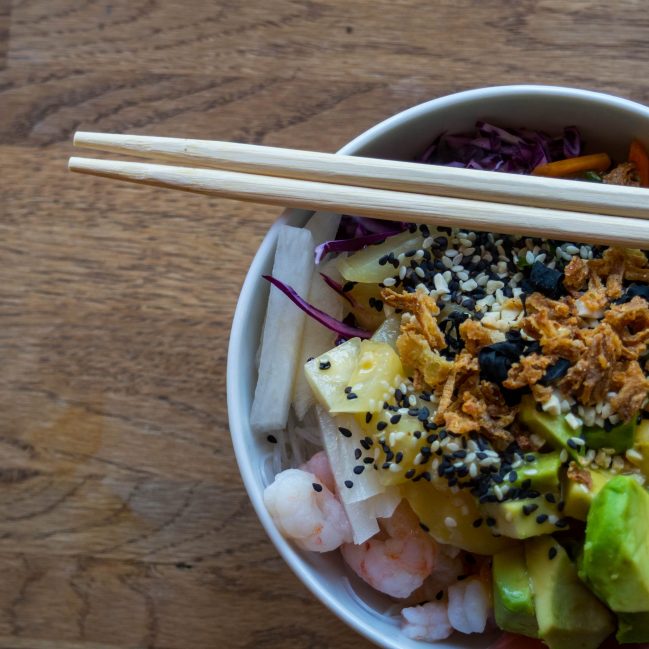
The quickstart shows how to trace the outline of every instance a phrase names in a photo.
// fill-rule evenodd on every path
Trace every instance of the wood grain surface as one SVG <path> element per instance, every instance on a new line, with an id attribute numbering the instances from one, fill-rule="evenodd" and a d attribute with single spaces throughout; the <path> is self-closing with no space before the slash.
<path id="1" fill-rule="evenodd" d="M 230 323 L 239 289 L 253 255 L 277 210 L 73 176 L 65 171 L 74 129 L 211 138 L 332 151 L 375 122 L 422 100 L 476 86 L 523 82 L 562 84 L 606 91 L 648 103 L 649 13 L 645 0 L 456 0 L 450 1 L 350 0 L 0 0 L 0 583 L 0 648 L 71 649 L 150 647 L 169 649 L 350 649 L 370 646 L 316 602 L 276 555 L 247 501 L 230 446 L 225 401 L 225 362 Z"/>

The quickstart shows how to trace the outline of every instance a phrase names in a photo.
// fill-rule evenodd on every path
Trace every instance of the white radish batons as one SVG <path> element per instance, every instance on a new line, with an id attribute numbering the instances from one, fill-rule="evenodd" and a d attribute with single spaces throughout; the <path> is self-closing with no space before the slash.
<path id="1" fill-rule="evenodd" d="M 377 518 L 390 518 L 399 504 L 402 498 L 399 488 L 395 486 L 389 486 L 381 493 L 362 501 L 350 503 L 342 503 L 349 520 L 352 531 L 354 544 L 359 545 L 368 540 L 380 531 Z"/>
<path id="2" fill-rule="evenodd" d="M 319 356 L 334 346 L 336 334 L 312 319 L 307 317 L 304 329 L 301 347 L 297 362 L 293 400 L 294 411 L 299 419 L 303 420 L 307 412 L 315 404 L 315 397 L 305 375 L 304 366 L 308 359 Z M 338 320 L 342 320 L 343 308 L 341 298 L 324 282 L 317 268 L 312 277 L 308 298 L 309 303 Z"/>
<path id="3" fill-rule="evenodd" d="M 284 429 L 287 422 L 300 346 L 295 343 L 301 339 L 305 321 L 305 314 L 293 305 L 289 299 L 273 286 L 270 291 L 262 338 L 258 377 L 250 418 L 251 429 L 257 434 Z M 306 295 L 310 286 L 314 265 L 313 251 L 314 245 L 310 230 L 283 225 L 279 229 L 277 246 L 272 274 L 276 278 L 289 285 L 301 295 Z"/>
<path id="4" fill-rule="evenodd" d="M 315 247 L 327 241 L 335 238 L 341 219 L 341 215 L 328 212 L 316 212 L 303 227 L 311 232 L 314 242 Z"/>
<path id="5" fill-rule="evenodd" d="M 362 501 L 384 492 L 385 488 L 378 479 L 378 472 L 368 469 L 363 471 L 359 476 L 352 471 L 360 463 L 355 459 L 354 450 L 361 447 L 360 442 L 365 436 L 361 431 L 356 421 L 352 415 L 337 415 L 335 420 L 322 408 L 318 405 L 317 412 L 324 445 L 334 476 L 341 501 L 346 504 Z"/>

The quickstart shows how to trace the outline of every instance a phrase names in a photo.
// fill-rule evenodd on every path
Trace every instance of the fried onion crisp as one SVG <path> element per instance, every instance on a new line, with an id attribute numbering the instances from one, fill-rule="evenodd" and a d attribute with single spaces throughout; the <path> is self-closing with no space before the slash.
<path id="1" fill-rule="evenodd" d="M 649 382 L 642 369 L 637 361 L 633 361 L 630 365 L 623 370 L 619 371 L 614 374 L 614 386 L 619 386 L 617 394 L 610 400 L 613 409 L 619 416 L 622 420 L 626 421 L 637 415 L 643 405 L 649 391 Z"/>
<path id="2" fill-rule="evenodd" d="M 386 287 L 381 294 L 385 303 L 394 308 L 411 313 L 415 316 L 418 326 L 418 332 L 422 334 L 432 349 L 444 349 L 447 345 L 443 334 L 439 328 L 435 316 L 439 314 L 439 309 L 434 299 L 425 293 L 421 292 L 409 293 L 398 293 Z"/>
<path id="3" fill-rule="evenodd" d="M 556 361 L 555 357 L 538 354 L 531 354 L 521 358 L 520 362 L 513 364 L 508 373 L 507 379 L 502 383 L 505 388 L 514 390 L 535 385 L 542 379 L 546 372 L 548 367 Z"/>
<path id="4" fill-rule="evenodd" d="M 480 321 L 468 319 L 460 324 L 459 329 L 460 336 L 463 341 L 468 352 L 474 355 L 478 353 L 480 349 L 496 341 L 496 337 L 500 338 L 495 331 L 487 328 Z"/>
<path id="5" fill-rule="evenodd" d="M 577 483 L 584 484 L 589 490 L 592 489 L 593 484 L 590 472 L 588 470 L 581 468 L 573 461 L 569 465 L 567 471 L 567 477 L 572 481 Z"/>
<path id="6" fill-rule="evenodd" d="M 589 277 L 589 268 L 587 262 L 578 256 L 573 256 L 571 261 L 567 265 L 564 270 L 564 278 L 563 283 L 566 289 L 574 291 L 578 291 L 582 289 Z"/>

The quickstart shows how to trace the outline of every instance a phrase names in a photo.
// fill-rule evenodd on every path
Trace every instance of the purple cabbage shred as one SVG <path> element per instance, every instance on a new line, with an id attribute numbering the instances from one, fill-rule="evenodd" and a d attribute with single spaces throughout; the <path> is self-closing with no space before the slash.
<path id="1" fill-rule="evenodd" d="M 408 227 L 406 223 L 392 222 L 383 222 L 382 231 L 368 232 L 352 235 L 354 238 L 341 238 L 327 241 L 317 246 L 315 250 L 315 261 L 318 265 L 326 255 L 330 253 L 352 252 L 357 251 L 367 246 L 380 243 L 390 236 L 401 233 Z M 345 217 L 348 218 L 358 218 L 356 217 Z M 365 222 L 370 219 L 364 219 Z"/>
<path id="2" fill-rule="evenodd" d="M 263 275 L 264 278 L 281 291 L 298 307 L 303 310 L 306 314 L 327 328 L 336 333 L 340 337 L 347 339 L 355 337 L 359 337 L 363 339 L 370 338 L 372 334 L 366 330 L 351 326 L 332 317 L 321 310 L 311 305 L 302 298 L 298 294 L 292 287 L 277 279 L 269 275 Z"/>
<path id="3" fill-rule="evenodd" d="M 574 126 L 565 127 L 561 136 L 553 137 L 542 131 L 520 128 L 516 129 L 502 128 L 483 121 L 477 121 L 474 133 L 444 134 L 439 135 L 417 160 L 421 162 L 457 167 L 522 174 L 529 174 L 537 166 L 551 162 L 581 155 L 583 150 L 583 143 L 579 130 Z"/>

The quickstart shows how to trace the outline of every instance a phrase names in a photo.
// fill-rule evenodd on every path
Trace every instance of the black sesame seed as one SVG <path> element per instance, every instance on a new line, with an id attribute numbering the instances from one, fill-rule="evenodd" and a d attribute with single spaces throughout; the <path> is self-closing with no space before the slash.
<path id="1" fill-rule="evenodd" d="M 518 475 L 516 471 L 514 470 L 513 470 L 509 473 L 508 478 L 509 482 L 512 483 L 516 482 L 518 478 Z"/>
<path id="2" fill-rule="evenodd" d="M 528 516 L 538 509 L 538 504 L 532 503 L 523 506 L 522 510 L 524 515 Z"/>
<path id="3" fill-rule="evenodd" d="M 346 480 L 345 482 L 344 480 L 344 485 L 348 488 L 352 488 L 353 486 L 353 482 L 350 480 Z"/>
<path id="4" fill-rule="evenodd" d="M 545 496 L 546 501 L 547 501 L 550 503 L 556 503 L 556 499 L 553 493 L 546 493 Z"/>
<path id="5" fill-rule="evenodd" d="M 430 411 L 427 407 L 423 407 L 419 409 L 419 411 L 417 417 L 419 421 L 426 421 L 430 415 Z"/>
<path id="6" fill-rule="evenodd" d="M 365 423 L 368 424 L 371 422 L 373 415 L 371 412 L 367 412 L 365 418 Z"/>
<path id="7" fill-rule="evenodd" d="M 349 392 L 347 395 L 347 399 L 350 400 L 358 398 L 358 396 L 354 393 L 353 392 Z"/>
<path id="8" fill-rule="evenodd" d="M 439 437 L 435 434 L 432 434 L 427 436 L 426 441 L 430 444 L 434 443 L 437 439 Z"/>
<path id="9" fill-rule="evenodd" d="M 561 512 L 563 511 L 565 507 L 565 503 L 564 501 L 560 501 L 557 506 L 558 511 Z"/>
<path id="10" fill-rule="evenodd" d="M 414 431 L 413 435 L 415 438 L 416 439 L 420 439 L 422 434 L 421 431 Z"/>
<path id="11" fill-rule="evenodd" d="M 355 449 L 354 454 L 355 459 L 357 460 L 361 457 L 362 453 L 361 449 L 357 449 L 359 448 Z"/>
<path id="12" fill-rule="evenodd" d="M 348 292 L 352 290 L 356 284 L 356 282 L 348 281 L 343 285 L 342 290 L 344 292 Z"/>
<path id="13" fill-rule="evenodd" d="M 436 593 L 435 598 L 438 602 L 440 600 L 444 597 L 444 593 L 443 590 L 440 590 L 440 591 Z"/>
<path id="14" fill-rule="evenodd" d="M 529 489 L 531 486 L 531 478 L 530 480 L 529 478 L 522 481 L 521 486 L 522 489 L 525 490 Z"/>
<path id="15" fill-rule="evenodd" d="M 315 492 L 321 492 L 323 489 L 322 485 L 318 483 L 312 483 L 312 486 Z"/>
<path id="16" fill-rule="evenodd" d="M 352 434 L 350 430 L 346 428 L 342 427 L 339 427 L 338 430 L 344 437 L 349 438 L 353 435 Z"/>
<path id="17" fill-rule="evenodd" d="M 379 421 L 376 427 L 378 431 L 380 431 L 384 430 L 387 426 L 388 425 L 387 422 L 383 421 Z"/>
<path id="18" fill-rule="evenodd" d="M 354 467 L 353 471 L 356 475 L 360 475 L 364 471 L 365 467 L 363 465 L 359 465 Z"/>
<path id="19" fill-rule="evenodd" d="M 452 453 L 453 457 L 457 458 L 462 459 L 466 457 L 467 453 L 465 450 L 459 450 Z"/>
<path id="20" fill-rule="evenodd" d="M 548 552 L 548 556 L 549 560 L 553 560 L 557 555 L 557 550 L 554 546 L 550 548 Z"/>
<path id="21" fill-rule="evenodd" d="M 548 519 L 548 515 L 546 514 L 540 514 L 536 517 L 536 521 L 538 524 L 542 524 L 545 523 Z"/>
<path id="22" fill-rule="evenodd" d="M 528 454 L 525 456 L 525 460 L 529 463 L 536 461 L 536 456 L 533 454 Z"/>
<path id="23" fill-rule="evenodd" d="M 385 470 L 389 469 L 389 468 L 391 464 L 390 462 L 384 462 L 381 468 Z"/>
<path id="24" fill-rule="evenodd" d="M 393 424 L 397 424 L 401 420 L 401 416 L 400 414 L 396 414 L 390 417 L 390 423 Z"/>
<path id="25" fill-rule="evenodd" d="M 577 449 L 579 445 L 572 439 L 574 438 L 569 438 L 567 441 L 568 446 L 571 448 L 576 450 Z"/>
<path id="26" fill-rule="evenodd" d="M 568 526 L 568 520 L 565 518 L 560 518 L 554 525 L 558 528 L 564 528 Z"/>
<path id="27" fill-rule="evenodd" d="M 278 440 L 277 439 L 274 435 L 270 434 L 266 438 L 269 443 L 276 444 Z"/>
<path id="28" fill-rule="evenodd" d="M 331 368 L 331 363 L 330 361 L 326 361 L 324 362 L 320 362 L 319 365 L 319 369 L 322 370 L 327 370 Z"/>
<path id="29" fill-rule="evenodd" d="M 482 525 L 483 521 L 483 518 L 479 518 L 475 520 L 474 520 L 472 524 L 474 528 L 478 528 Z"/>
<path id="30" fill-rule="evenodd" d="M 405 474 L 405 478 L 407 479 L 411 479 L 415 474 L 415 469 L 409 469 Z"/>
<path id="31" fill-rule="evenodd" d="M 421 477 L 428 482 L 431 482 L 432 477 L 430 473 L 427 471 L 425 471 L 425 472 L 421 474 Z"/>
<path id="32" fill-rule="evenodd" d="M 349 394 L 351 392 L 352 388 L 351 386 L 347 386 L 344 388 L 344 392 L 347 394 Z"/>
<path id="33" fill-rule="evenodd" d="M 486 524 L 488 527 L 492 527 L 496 525 L 496 521 L 495 519 L 491 517 L 487 517 L 486 520 Z"/>
<path id="34" fill-rule="evenodd" d="M 398 465 L 403 459 L 403 453 L 398 451 L 395 457 L 395 461 Z"/>
<path id="35" fill-rule="evenodd" d="M 419 523 L 421 529 L 425 532 L 429 532 L 430 530 L 428 526 L 422 522 Z"/>

